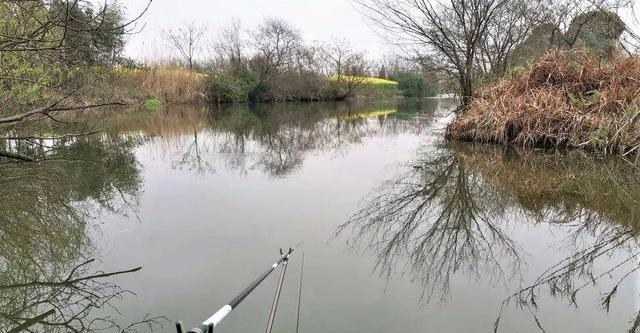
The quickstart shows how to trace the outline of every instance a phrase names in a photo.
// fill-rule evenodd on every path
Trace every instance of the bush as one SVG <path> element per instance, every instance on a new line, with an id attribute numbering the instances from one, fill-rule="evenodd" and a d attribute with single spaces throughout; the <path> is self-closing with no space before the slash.
<path id="1" fill-rule="evenodd" d="M 260 101 L 266 90 L 266 86 L 260 79 L 257 73 L 246 71 L 235 77 L 227 73 L 211 76 L 206 83 L 206 91 L 207 101 L 211 103 L 239 103 L 251 101 Z"/>
<path id="2" fill-rule="evenodd" d="M 401 73 L 395 78 L 398 83 L 397 87 L 402 93 L 406 97 L 419 97 L 432 96 L 436 93 L 432 83 L 423 76 L 418 74 L 410 73 L 406 73 Z"/>

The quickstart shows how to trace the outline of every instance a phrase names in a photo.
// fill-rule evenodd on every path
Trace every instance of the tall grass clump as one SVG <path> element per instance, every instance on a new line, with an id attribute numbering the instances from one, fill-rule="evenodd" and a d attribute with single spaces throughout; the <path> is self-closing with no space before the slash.
<path id="1" fill-rule="evenodd" d="M 187 70 L 178 66 L 163 65 L 150 68 L 121 68 L 113 70 L 112 77 L 114 84 L 120 86 L 120 90 L 124 90 L 133 88 L 140 94 L 145 94 L 144 98 L 156 99 L 165 104 L 192 104 L 201 103 L 205 100 L 203 92 L 207 75 Z M 121 91 L 121 94 L 128 96 L 127 91 Z M 136 99 L 140 96 L 129 96 Z"/>
<path id="2" fill-rule="evenodd" d="M 523 146 L 549 146 L 587 149 L 609 154 L 640 154 L 640 56 L 615 56 L 605 59 L 584 50 L 563 51 L 553 50 L 548 52 L 526 70 L 511 74 L 481 91 L 447 128 L 446 135 L 448 139 L 508 144 Z"/>

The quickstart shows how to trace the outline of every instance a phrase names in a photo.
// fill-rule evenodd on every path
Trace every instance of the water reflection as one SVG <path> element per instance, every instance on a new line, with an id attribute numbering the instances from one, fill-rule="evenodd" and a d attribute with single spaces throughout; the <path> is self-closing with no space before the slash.
<path id="1" fill-rule="evenodd" d="M 173 168 L 199 174 L 216 172 L 220 165 L 243 174 L 256 168 L 273 177 L 286 176 L 296 171 L 310 154 L 328 151 L 337 154 L 342 154 L 353 145 L 373 136 L 396 136 L 408 133 L 420 133 L 433 118 L 432 110 L 437 106 L 437 101 L 395 101 L 378 103 L 322 103 L 249 106 L 234 106 L 213 110 L 190 107 L 174 107 L 158 112 L 123 112 L 103 115 L 106 131 L 88 136 L 65 135 L 64 129 L 55 129 L 55 137 L 41 138 L 0 139 L 2 150 L 36 158 L 40 162 L 24 163 L 0 159 L 0 331 L 7 332 L 18 328 L 34 332 L 134 331 L 143 327 L 152 329 L 165 322 L 162 317 L 146 316 L 136 323 L 123 325 L 106 309 L 118 305 L 116 301 L 130 293 L 118 285 L 117 280 L 121 274 L 135 273 L 137 269 L 103 273 L 96 270 L 100 265 L 92 259 L 102 257 L 94 243 L 99 221 L 111 215 L 135 214 L 142 191 L 142 168 L 137 159 L 141 149 L 155 149 Z"/>
<path id="2" fill-rule="evenodd" d="M 134 115 L 127 113 L 111 118 L 110 127 L 113 132 L 140 133 L 156 139 L 155 145 L 160 144 L 158 151 L 169 155 L 173 167 L 200 173 L 215 172 L 214 161 L 218 159 L 223 160 L 226 168 L 245 174 L 250 170 L 258 169 L 273 177 L 286 176 L 299 169 L 308 154 L 327 151 L 342 155 L 352 145 L 360 143 L 366 138 L 376 136 L 392 136 L 421 133 L 431 121 L 440 100 L 406 100 L 385 102 L 323 103 L 256 105 L 230 105 L 212 110 L 175 106 L 159 112 Z"/>
<path id="3" fill-rule="evenodd" d="M 213 128 L 223 134 L 221 152 L 228 156 L 228 165 L 244 172 L 249 168 L 259 168 L 269 175 L 276 176 L 285 176 L 301 166 L 306 155 L 311 152 L 329 151 L 339 154 L 344 153 L 351 145 L 361 143 L 365 138 L 375 136 L 393 136 L 405 133 L 414 133 L 422 131 L 432 120 L 437 101 L 414 101 L 410 108 L 405 102 L 371 104 L 345 103 L 293 105 L 261 106 L 250 109 L 246 107 L 232 108 L 220 112 L 215 119 Z M 425 117 L 408 117 L 409 113 L 424 112 Z"/>
<path id="4" fill-rule="evenodd" d="M 584 289 L 599 286 L 607 290 L 600 301 L 604 310 L 608 311 L 618 289 L 640 266 L 638 255 L 640 251 L 637 236 L 640 229 L 640 173 L 634 165 L 619 159 L 598 159 L 578 152 L 560 153 L 525 153 L 500 147 L 471 145 L 449 145 L 430 149 L 404 168 L 404 172 L 387 181 L 367 199 L 361 210 L 338 228 L 337 235 L 350 234 L 349 242 L 355 246 L 364 246 L 376 255 L 375 271 L 386 277 L 397 271 L 409 274 L 412 280 L 422 286 L 426 300 L 435 295 L 447 296 L 453 277 L 463 275 L 492 280 L 511 281 L 514 277 L 518 278 L 512 295 L 504 300 L 495 328 L 500 329 L 500 317 L 505 307 L 513 305 L 531 312 L 537 326 L 542 328 L 544 324 L 535 316 L 542 292 L 577 305 L 577 297 Z M 557 248 L 566 254 L 562 260 L 548 267 L 532 281 L 523 277 L 522 272 L 526 262 L 526 251 L 510 236 L 520 224 L 547 226 L 551 235 L 558 235 Z M 637 330 L 640 319 L 635 319 L 629 332 Z"/>
<path id="5" fill-rule="evenodd" d="M 102 330 L 122 332 L 128 328 L 118 326 L 117 321 L 96 313 L 127 293 L 112 281 L 115 276 L 136 271 L 138 269 L 108 273 L 100 272 L 92 273 L 92 258 L 96 255 L 90 237 L 94 220 L 102 214 L 126 214 L 136 207 L 141 184 L 140 169 L 132 150 L 141 142 L 136 140 L 105 136 L 95 137 L 67 137 L 34 141 L 2 142 L 3 146 L 16 152 L 41 158 L 41 162 L 27 163 L 1 160 L 0 170 L 0 332 L 15 332 L 23 330 L 33 332 L 80 332 Z M 141 320 L 140 325 L 157 324 L 162 318 L 150 317 Z M 139 326 L 135 324 L 129 330 Z"/>

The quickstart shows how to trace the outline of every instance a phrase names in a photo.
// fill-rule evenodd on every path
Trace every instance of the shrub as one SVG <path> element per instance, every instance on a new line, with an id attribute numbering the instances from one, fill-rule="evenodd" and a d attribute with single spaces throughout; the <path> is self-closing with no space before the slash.
<path id="1" fill-rule="evenodd" d="M 329 96 L 347 96 L 351 97 L 357 95 L 370 97 L 389 96 L 398 95 L 398 83 L 394 81 L 373 77 L 343 75 L 339 77 L 335 76 L 329 77 L 328 82 L 328 90 L 332 92 L 326 95 Z"/>
<path id="2" fill-rule="evenodd" d="M 246 71 L 236 77 L 227 73 L 218 74 L 209 78 L 206 85 L 206 91 L 207 101 L 211 103 L 239 103 L 251 101 L 260 101 L 266 90 L 266 86 L 260 79 L 257 73 Z"/>
<path id="3" fill-rule="evenodd" d="M 435 89 L 433 83 L 425 78 L 424 76 L 418 74 L 407 72 L 403 72 L 405 73 L 401 73 L 394 78 L 398 83 L 397 87 L 402 93 L 406 97 L 429 97 L 435 95 Z"/>

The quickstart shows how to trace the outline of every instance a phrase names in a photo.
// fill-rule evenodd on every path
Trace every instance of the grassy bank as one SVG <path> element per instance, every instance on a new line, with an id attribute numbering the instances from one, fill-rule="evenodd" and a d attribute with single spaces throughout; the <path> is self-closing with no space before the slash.
<path id="1" fill-rule="evenodd" d="M 118 96 L 132 104 L 141 104 L 149 100 L 156 100 L 164 104 L 240 103 L 245 102 L 265 102 L 323 100 L 332 100 L 336 95 L 331 89 L 347 84 L 346 81 L 357 82 L 357 87 L 353 88 L 353 98 L 370 98 L 389 97 L 399 95 L 398 82 L 371 77 L 350 77 L 344 82 L 337 82 L 334 78 L 313 77 L 314 84 L 312 89 L 302 89 L 297 85 L 289 85 L 273 87 L 267 82 L 261 82 L 257 75 L 242 75 L 236 78 L 225 74 L 211 75 L 195 72 L 176 66 L 159 66 L 151 68 L 117 68 L 110 71 L 106 76 L 106 83 L 109 93 L 113 96 Z M 278 89 L 277 99 L 266 92 Z"/>
<path id="2" fill-rule="evenodd" d="M 454 140 L 462 140 L 531 146 L 551 146 L 588 149 L 608 154 L 639 154 L 640 143 L 640 56 L 604 58 L 597 57 L 585 51 L 553 51 L 548 52 L 526 70 L 511 74 L 480 92 L 466 110 L 462 111 L 446 130 L 446 138 Z"/>

